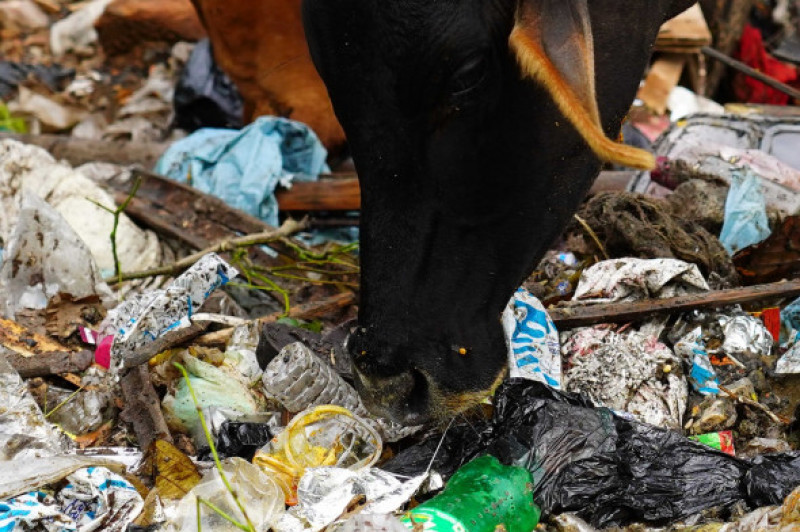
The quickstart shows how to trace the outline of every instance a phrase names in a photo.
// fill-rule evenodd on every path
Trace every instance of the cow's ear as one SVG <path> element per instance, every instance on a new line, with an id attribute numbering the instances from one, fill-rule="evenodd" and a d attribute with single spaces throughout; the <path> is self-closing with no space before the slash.
<path id="1" fill-rule="evenodd" d="M 595 89 L 593 38 L 587 0 L 518 0 L 515 24 L 510 37 L 510 46 L 516 56 L 523 74 L 542 84 L 550 94 L 560 110 L 574 126 L 597 156 L 602 160 L 636 168 L 652 169 L 655 162 L 653 156 L 648 152 L 612 141 L 603 133 L 598 110 Z"/>

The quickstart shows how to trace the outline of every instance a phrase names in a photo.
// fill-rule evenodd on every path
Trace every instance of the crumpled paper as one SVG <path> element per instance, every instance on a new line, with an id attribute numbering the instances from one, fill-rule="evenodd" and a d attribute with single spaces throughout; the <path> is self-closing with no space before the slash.
<path id="1" fill-rule="evenodd" d="M 709 287 L 696 265 L 673 259 L 651 259 L 623 258 L 602 261 L 584 270 L 573 298 L 573 302 L 596 303 L 603 303 L 623 301 L 634 301 L 651 298 L 666 298 L 708 291 Z"/>
<path id="2" fill-rule="evenodd" d="M 510 377 L 521 377 L 542 382 L 557 389 L 561 388 L 561 355 L 558 331 L 541 302 L 524 288 L 519 288 L 509 302 L 502 315 L 502 322 L 508 346 Z"/>
<path id="3" fill-rule="evenodd" d="M 561 352 L 570 365 L 564 377 L 566 391 L 584 393 L 597 405 L 632 414 L 635 419 L 657 426 L 680 430 L 687 400 L 687 383 L 680 371 L 681 363 L 679 358 L 655 336 L 636 330 L 618 332 L 606 324 L 593 327 L 581 328 L 565 334 Z"/>
<path id="4" fill-rule="evenodd" d="M 735 356 L 739 354 L 759 355 L 770 356 L 774 340 L 771 334 L 760 319 L 744 314 L 730 317 L 724 316 L 720 319 L 724 334 L 724 341 L 720 349 L 724 353 Z"/>

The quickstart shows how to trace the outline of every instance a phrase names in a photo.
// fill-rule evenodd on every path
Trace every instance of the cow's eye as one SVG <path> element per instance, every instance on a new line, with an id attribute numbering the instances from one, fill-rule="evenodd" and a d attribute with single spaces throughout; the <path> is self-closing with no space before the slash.
<path id="1" fill-rule="evenodd" d="M 486 60 L 483 56 L 474 57 L 463 64 L 455 73 L 451 78 L 450 89 L 451 95 L 456 97 L 466 95 L 480 85 L 487 78 L 488 70 L 488 65 Z"/>

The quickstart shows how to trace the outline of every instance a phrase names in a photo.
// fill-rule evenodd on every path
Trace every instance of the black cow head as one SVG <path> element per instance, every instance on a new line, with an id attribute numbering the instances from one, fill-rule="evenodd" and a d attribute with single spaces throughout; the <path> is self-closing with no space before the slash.
<path id="1" fill-rule="evenodd" d="M 304 20 L 311 53 L 347 135 L 360 180 L 362 194 L 360 327 L 349 342 L 361 395 L 371 410 L 411 424 L 472 406 L 491 393 L 503 376 L 507 354 L 499 316 L 508 300 L 562 230 L 593 181 L 603 159 L 640 167 L 652 165 L 650 155 L 613 142 L 636 91 L 660 24 L 690 5 L 693 0 L 304 0 Z"/>

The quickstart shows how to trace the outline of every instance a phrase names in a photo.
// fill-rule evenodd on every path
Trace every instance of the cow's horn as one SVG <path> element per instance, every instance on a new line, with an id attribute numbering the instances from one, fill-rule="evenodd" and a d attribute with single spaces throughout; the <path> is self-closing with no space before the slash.
<path id="1" fill-rule="evenodd" d="M 510 37 L 510 46 L 515 53 L 523 73 L 542 84 L 553 98 L 559 109 L 574 126 L 597 156 L 602 160 L 640 169 L 652 169 L 655 164 L 653 155 L 643 150 L 612 141 L 603 133 L 596 100 L 593 43 L 587 0 L 520 0 L 517 15 L 517 20 Z"/>

